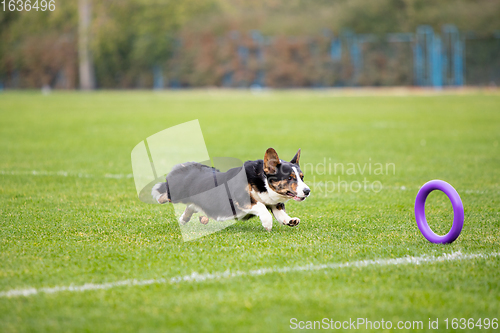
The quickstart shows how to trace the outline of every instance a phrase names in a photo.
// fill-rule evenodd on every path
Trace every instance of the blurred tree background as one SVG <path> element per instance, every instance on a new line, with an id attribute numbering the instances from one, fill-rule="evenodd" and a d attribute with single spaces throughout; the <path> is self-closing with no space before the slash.
<path id="1" fill-rule="evenodd" d="M 500 1 L 496 0 L 296 0 L 89 0 L 92 5 L 92 18 L 89 34 L 97 88 L 151 88 L 154 80 L 153 69 L 158 68 L 165 76 L 165 85 L 194 86 L 222 86 L 231 71 L 233 85 L 248 86 L 258 75 L 256 57 L 248 57 L 248 63 L 235 63 L 233 55 L 238 53 L 238 42 L 247 45 L 249 52 L 255 52 L 249 33 L 257 29 L 265 36 L 273 36 L 273 47 L 266 51 L 266 84 L 274 87 L 297 86 L 333 85 L 333 79 L 325 74 L 325 68 L 339 67 L 337 81 L 349 84 L 349 64 L 327 62 L 320 59 L 329 52 L 328 33 L 337 35 L 346 27 L 358 33 L 383 34 L 397 32 L 414 32 L 419 25 L 428 24 L 438 32 L 443 24 L 455 24 L 462 33 L 472 32 L 480 38 L 490 38 L 500 31 Z M 0 82 L 7 87 L 30 88 L 49 86 L 54 88 L 71 89 L 78 88 L 78 0 L 56 1 L 56 11 L 48 11 L 0 11 Z M 377 80 L 370 79 L 368 70 L 360 80 L 361 84 L 412 84 L 407 74 L 411 52 L 398 46 L 393 51 L 398 54 L 388 61 L 382 55 L 389 47 L 372 51 L 365 61 L 382 71 Z M 494 52 L 500 52 L 498 40 L 484 51 L 484 61 L 499 62 Z M 240 32 L 236 43 L 234 31 Z"/>

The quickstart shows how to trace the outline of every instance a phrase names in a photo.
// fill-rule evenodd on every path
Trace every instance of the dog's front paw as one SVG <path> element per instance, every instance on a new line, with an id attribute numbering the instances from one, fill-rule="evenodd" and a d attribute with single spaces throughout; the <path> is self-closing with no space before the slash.
<path id="1" fill-rule="evenodd" d="M 295 227 L 296 226 L 300 223 L 300 219 L 298 218 L 291 218 L 287 225 L 291 227 Z"/>
<path id="2" fill-rule="evenodd" d="M 272 229 L 272 220 L 270 221 L 262 221 L 262 225 L 266 230 L 270 232 Z"/>

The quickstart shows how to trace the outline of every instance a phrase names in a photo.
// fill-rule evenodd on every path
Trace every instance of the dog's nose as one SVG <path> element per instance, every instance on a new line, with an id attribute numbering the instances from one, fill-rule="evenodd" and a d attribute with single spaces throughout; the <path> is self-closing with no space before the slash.
<path id="1" fill-rule="evenodd" d="M 303 191 L 306 196 L 308 196 L 310 193 L 310 189 L 306 188 L 308 189 L 304 189 Z"/>

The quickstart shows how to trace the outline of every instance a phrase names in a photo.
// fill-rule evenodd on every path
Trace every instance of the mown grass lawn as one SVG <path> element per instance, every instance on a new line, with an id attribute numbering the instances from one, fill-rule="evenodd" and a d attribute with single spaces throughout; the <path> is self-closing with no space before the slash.
<path id="1" fill-rule="evenodd" d="M 109 283 L 126 280 L 167 279 L 197 273 L 246 272 L 262 268 L 290 267 L 416 256 L 438 256 L 455 252 L 489 255 L 500 252 L 500 97 L 499 93 L 457 95 L 341 97 L 326 93 L 289 91 L 254 95 L 244 92 L 137 92 L 53 93 L 45 97 L 37 92 L 1 92 L 0 96 L 0 293 L 18 289 Z M 0 296 L 0 332 L 42 331 L 122 331 L 202 332 L 215 331 L 274 332 L 290 330 L 290 320 L 321 321 L 324 317 L 342 321 L 359 318 L 375 321 L 422 321 L 427 331 L 429 319 L 439 318 L 440 330 L 446 330 L 444 318 L 500 318 L 500 257 L 428 263 L 279 272 L 193 282 L 161 283 L 78 292 L 66 291 L 12 297 Z M 274 147 L 283 159 L 291 159 L 298 148 L 302 148 L 301 164 L 313 194 L 304 203 L 289 202 L 286 210 L 303 221 L 295 229 L 275 223 L 272 232 L 265 232 L 258 219 L 241 222 L 221 231 L 191 242 L 183 242 L 173 211 L 164 205 L 148 205 L 138 200 L 131 174 L 130 151 L 143 139 L 163 129 L 198 118 L 210 156 L 231 156 L 244 160 L 262 158 L 267 147 Z M 431 244 L 420 234 L 413 216 L 413 202 L 420 186 L 432 179 L 444 179 L 458 190 L 465 208 L 465 226 L 456 242 L 447 245 Z M 427 218 L 434 231 L 443 234 L 449 230 L 453 216 L 450 201 L 440 192 L 432 192 L 427 201 Z M 373 172 L 378 163 L 391 166 L 381 174 Z M 351 164 L 373 168 L 346 172 Z M 358 190 L 358 182 L 370 185 L 367 190 Z M 346 169 L 328 170 L 342 163 Z"/>

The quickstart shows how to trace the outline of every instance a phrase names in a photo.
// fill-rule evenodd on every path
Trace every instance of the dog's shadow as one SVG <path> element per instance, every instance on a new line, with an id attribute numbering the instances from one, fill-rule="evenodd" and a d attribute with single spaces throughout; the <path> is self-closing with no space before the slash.
<path id="1" fill-rule="evenodd" d="M 258 219 L 254 217 L 250 219 L 242 221 L 239 221 L 232 225 L 220 231 L 220 232 L 230 234 L 250 233 L 257 233 L 268 234 L 274 231 L 278 231 L 281 233 L 289 233 L 294 231 L 295 227 L 294 228 L 282 225 L 278 222 L 274 221 L 273 228 L 271 232 L 269 232 L 265 229 L 263 227 Z"/>
<path id="2" fill-rule="evenodd" d="M 297 227 L 289 227 L 285 225 L 281 225 L 278 221 L 273 221 L 273 228 L 271 232 L 269 232 L 265 229 L 263 227 L 258 218 L 255 216 L 245 220 L 238 220 L 233 224 L 223 229 L 219 230 L 215 232 L 230 234 L 252 233 L 261 234 L 271 234 L 274 232 L 285 233 L 289 233 L 294 232 Z M 178 219 L 172 214 L 167 217 L 167 225 L 175 228 L 176 224 L 178 229 Z M 193 219 L 187 223 L 200 223 L 197 218 L 191 218 Z M 208 223 L 216 223 L 218 222 L 211 219 Z M 157 230 L 158 234 L 164 232 L 163 230 L 161 231 Z M 159 229 L 157 225 L 155 229 Z"/>

